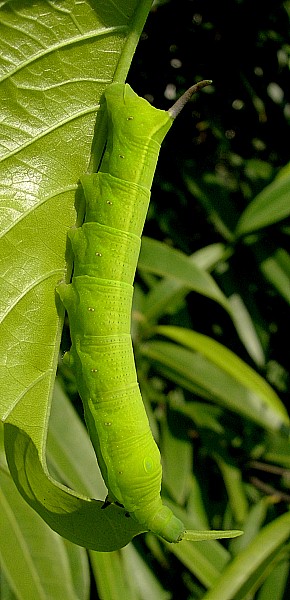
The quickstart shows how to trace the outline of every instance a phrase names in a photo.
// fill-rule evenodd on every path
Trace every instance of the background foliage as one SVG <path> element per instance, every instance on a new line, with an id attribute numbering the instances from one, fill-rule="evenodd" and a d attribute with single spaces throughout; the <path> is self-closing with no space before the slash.
<path id="1" fill-rule="evenodd" d="M 189 527 L 237 527 L 245 529 L 244 537 L 230 542 L 206 542 L 168 547 L 149 534 L 138 537 L 122 551 L 108 554 L 80 549 L 43 527 L 41 519 L 22 502 L 8 477 L 3 456 L 1 463 L 1 598 L 25 598 L 105 598 L 251 599 L 286 600 L 289 565 L 289 445 L 284 414 L 277 396 L 289 411 L 289 321 L 289 170 L 286 166 L 289 160 L 289 2 L 270 1 L 253 3 L 247 0 L 176 0 L 155 3 L 149 16 L 127 79 L 137 93 L 166 109 L 195 79 L 212 78 L 213 86 L 196 97 L 179 118 L 163 146 L 154 184 L 137 279 L 132 327 L 140 383 L 154 434 L 160 444 L 164 468 L 164 496 Z M 72 377 L 60 363 L 60 378 L 64 387 L 56 387 L 48 447 L 49 470 L 59 480 L 84 493 L 100 498 L 105 494 L 96 479 L 93 456 L 85 432 L 65 396 L 69 395 L 79 414 L 83 415 Z M 21 567 L 15 571 L 14 547 L 20 547 Z M 190 336 L 195 331 L 223 345 L 207 347 L 208 338 Z M 62 350 L 69 348 L 68 331 L 64 333 Z M 29 520 L 28 531 L 19 526 Z M 250 202 L 258 197 L 258 209 Z M 261 383 L 260 374 L 271 386 Z M 88 135 L 84 144 L 88 155 Z M 37 529 L 39 538 L 30 534 Z M 245 371 L 245 363 L 254 370 Z"/>

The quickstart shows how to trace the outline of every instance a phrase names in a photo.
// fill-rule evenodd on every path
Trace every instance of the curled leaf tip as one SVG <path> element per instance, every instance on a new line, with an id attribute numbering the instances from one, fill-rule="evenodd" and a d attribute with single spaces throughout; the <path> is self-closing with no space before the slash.
<path id="1" fill-rule="evenodd" d="M 198 92 L 202 88 L 212 84 L 212 80 L 202 80 L 189 88 L 175 103 L 168 111 L 169 115 L 174 119 L 176 118 L 183 108 L 188 101 L 190 100 L 191 96 Z"/>

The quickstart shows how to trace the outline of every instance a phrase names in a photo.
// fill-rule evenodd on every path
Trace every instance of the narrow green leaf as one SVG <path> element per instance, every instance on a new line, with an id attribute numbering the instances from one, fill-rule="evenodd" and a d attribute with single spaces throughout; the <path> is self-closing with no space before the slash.
<path id="1" fill-rule="evenodd" d="M 182 563 L 201 583 L 207 587 L 212 587 L 219 578 L 221 573 L 218 567 L 207 557 L 207 553 L 203 549 L 208 547 L 209 542 L 200 542 L 197 544 L 193 544 L 188 541 L 181 542 L 183 543 L 171 545 L 165 543 L 166 546 Z"/>
<path id="2" fill-rule="evenodd" d="M 192 443 L 186 438 L 178 437 L 172 434 L 169 426 L 164 426 L 162 432 L 162 455 L 163 477 L 163 484 L 166 488 L 172 497 L 177 503 L 183 505 L 189 492 L 190 478 L 192 471 Z M 178 461 L 175 460 L 178 455 Z M 180 468 L 180 464 L 182 464 L 182 468 Z"/>
<path id="3" fill-rule="evenodd" d="M 287 591 L 287 584 L 289 576 L 290 563 L 288 558 L 288 560 L 281 560 L 273 570 L 270 574 L 261 588 L 260 592 L 258 593 L 257 600 L 269 600 L 272 598 L 276 600 L 285 600 Z"/>
<path id="4" fill-rule="evenodd" d="M 103 600 L 142 600 L 140 596 L 136 596 L 136 591 L 132 582 L 132 576 L 128 578 L 124 568 L 122 552 L 110 552 L 112 553 L 94 552 L 90 551 L 90 560 L 99 596 Z"/>
<path id="5" fill-rule="evenodd" d="M 92 567 L 95 577 L 99 595 L 102 600 L 146 600 L 148 597 L 151 600 L 168 600 L 171 596 L 162 586 L 154 574 L 131 543 L 119 552 L 109 553 L 111 554 L 90 552 L 90 556 Z"/>
<path id="6" fill-rule="evenodd" d="M 263 367 L 265 364 L 265 355 L 262 344 L 249 311 L 243 299 L 240 294 L 234 293 L 229 296 L 228 300 L 231 307 L 232 315 L 232 319 L 239 337 L 244 345 L 249 355 L 259 367 Z"/>
<path id="7" fill-rule="evenodd" d="M 140 255 L 138 263 L 138 268 L 142 271 L 155 273 L 160 276 L 175 279 L 178 287 L 181 285 L 189 290 L 193 290 L 221 304 L 226 310 L 231 312 L 226 298 L 217 285 L 214 280 L 207 272 L 196 265 L 191 258 L 187 256 L 178 250 L 172 248 L 161 242 L 143 236 Z"/>
<path id="8" fill-rule="evenodd" d="M 88 555 L 86 550 L 78 545 L 73 544 L 64 538 L 62 540 L 66 549 L 69 566 L 72 579 L 77 599 L 80 600 L 89 600 L 90 596 L 90 571 L 88 561 Z"/>
<path id="9" fill-rule="evenodd" d="M 193 471 L 189 477 L 190 481 L 190 492 L 187 500 L 186 507 L 187 513 L 190 517 L 195 519 L 195 525 L 197 529 L 209 529 L 209 517 L 207 514 L 206 508 L 203 495 L 200 484 L 197 477 Z M 222 551 L 226 550 L 219 544 L 219 547 Z M 218 562 L 217 557 L 215 557 L 215 565 Z M 193 524 L 192 526 L 187 528 L 193 528 Z"/>
<path id="10" fill-rule="evenodd" d="M 1 469 L 0 474 L 0 548 L 1 564 L 10 585 L 18 599 L 26 600 L 30 598 L 34 598 L 46 600 L 52 597 L 56 600 L 66 598 L 74 600 L 85 599 L 84 589 L 79 587 L 82 581 L 76 582 L 80 593 L 77 595 L 71 570 L 71 566 L 64 541 L 45 524 L 40 518 L 24 501 L 18 493 L 8 473 Z M 88 569 L 87 560 L 84 568 Z M 78 548 L 78 556 L 80 559 L 80 553 Z"/>
<path id="11" fill-rule="evenodd" d="M 235 600 L 244 598 L 253 585 L 253 578 L 260 578 L 260 571 L 275 554 L 280 552 L 281 548 L 289 538 L 290 532 L 290 513 L 286 513 L 263 528 L 255 538 L 228 566 L 210 591 L 205 594 L 204 600 Z"/>
<path id="12" fill-rule="evenodd" d="M 268 258 L 260 262 L 260 268 L 262 272 L 267 279 L 278 291 L 283 298 L 290 304 L 290 257 L 288 252 L 282 248 L 279 248 Z M 289 192 L 289 199 L 290 197 L 290 190 Z"/>
<path id="13" fill-rule="evenodd" d="M 233 514 L 235 524 L 243 526 L 248 510 L 248 504 L 244 487 L 241 470 L 233 464 L 222 460 L 221 456 L 214 455 L 223 477 L 229 499 L 229 503 Z"/>
<path id="14" fill-rule="evenodd" d="M 236 231 L 237 236 L 241 236 L 273 224 L 289 216 L 290 212 L 290 204 L 289 200 L 290 188 L 290 176 L 278 177 L 259 194 L 248 206 L 245 210 L 240 219 L 237 226 Z"/>
<path id="15" fill-rule="evenodd" d="M 139 552 L 131 544 L 122 550 L 122 556 L 127 579 L 131 578 L 133 581 L 136 595 L 133 600 L 138 596 L 143 600 L 150 598 L 150 600 L 170 600 L 171 596 L 171 593 L 165 590 L 158 579 L 158 577 L 150 566 L 145 558 L 141 557 Z M 126 595 L 124 599 L 126 600 Z"/>
<path id="16" fill-rule="evenodd" d="M 275 435 L 273 432 L 272 434 L 268 435 L 267 445 L 264 457 L 264 460 L 267 462 L 279 465 L 286 469 L 290 469 L 290 462 L 289 441 L 289 437 L 288 439 L 284 437 Z"/>
<path id="17" fill-rule="evenodd" d="M 269 501 L 269 497 L 263 497 L 261 500 L 251 506 L 243 523 L 243 527 L 244 535 L 239 538 L 235 539 L 231 544 L 231 552 L 235 555 L 242 551 L 253 541 L 255 537 L 259 532 L 266 518 L 268 509 L 271 507 L 271 502 Z"/>
<path id="18" fill-rule="evenodd" d="M 189 402 L 176 402 L 174 398 L 170 398 L 169 403 L 171 407 L 192 419 L 198 427 L 208 429 L 220 436 L 225 436 L 225 427 L 220 423 L 223 412 L 222 408 L 196 401 Z"/>
<path id="19" fill-rule="evenodd" d="M 188 273 L 187 280 L 187 285 L 179 278 L 181 274 L 179 269 L 177 273 L 178 278 L 163 277 L 160 282 L 155 282 L 153 287 L 146 296 L 144 300 L 142 312 L 148 321 L 155 321 L 161 316 L 167 313 L 173 313 L 183 301 L 186 295 L 192 290 L 200 291 L 195 289 L 194 269 L 198 271 L 198 279 L 201 273 L 212 270 L 218 262 L 228 257 L 230 252 L 223 244 L 214 244 L 201 249 L 190 256 L 186 257 L 193 266 Z M 144 244 L 148 244 L 149 238 L 144 237 Z M 152 260 L 156 261 L 154 253 L 152 253 Z M 177 259 L 181 257 L 179 252 Z"/>
<path id="20" fill-rule="evenodd" d="M 0 570 L 0 596 L 1 600 L 17 600 L 17 598 L 10 586 L 6 577 L 3 570 L 4 569 Z"/>
<path id="21" fill-rule="evenodd" d="M 245 389 L 245 404 L 247 401 L 247 391 L 256 395 L 260 399 L 258 411 L 262 411 L 262 405 L 272 413 L 273 419 L 280 421 L 280 426 L 284 424 L 289 427 L 289 421 L 287 411 L 277 395 L 268 383 L 255 371 L 235 354 L 220 343 L 202 334 L 189 330 L 181 328 L 169 326 L 161 326 L 156 328 L 157 332 L 176 341 L 193 350 L 197 351 L 237 382 L 241 383 Z"/>
<path id="22" fill-rule="evenodd" d="M 166 342 L 156 341 L 144 344 L 141 348 L 142 354 L 154 362 L 158 368 L 166 377 L 198 395 L 214 402 L 249 419 L 270 430 L 279 430 L 287 432 L 289 428 L 287 415 L 285 414 L 283 404 L 280 408 L 279 402 L 272 403 L 271 398 L 261 396 L 258 392 L 253 391 L 249 385 L 245 386 L 241 384 L 239 380 L 200 354 Z"/>

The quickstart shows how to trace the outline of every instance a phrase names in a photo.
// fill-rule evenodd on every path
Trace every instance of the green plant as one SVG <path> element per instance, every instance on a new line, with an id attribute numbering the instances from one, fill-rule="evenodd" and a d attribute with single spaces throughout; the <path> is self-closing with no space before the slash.
<path id="1" fill-rule="evenodd" d="M 283 597 L 287 582 L 289 525 L 287 509 L 287 472 L 289 465 L 288 417 L 277 392 L 283 399 L 288 388 L 283 361 L 268 360 L 271 331 L 264 325 L 267 300 L 274 299 L 268 323 L 279 324 L 289 305 L 289 256 L 284 242 L 288 236 L 287 169 L 282 180 L 271 182 L 279 161 L 269 171 L 267 159 L 254 162 L 232 151 L 225 160 L 230 141 L 223 138 L 219 157 L 224 169 L 200 170 L 174 156 L 176 168 L 184 187 L 177 193 L 176 181 L 163 189 L 159 179 L 158 205 L 163 212 L 158 231 L 162 240 L 169 237 L 191 256 L 151 239 L 143 239 L 139 268 L 139 285 L 135 288 L 133 330 L 139 379 L 153 431 L 161 449 L 164 469 L 163 498 L 189 528 L 242 527 L 246 535 L 224 546 L 216 541 L 168 546 L 148 536 L 118 553 L 89 552 L 101 598 L 146 597 L 165 597 L 169 567 L 181 598 L 206 597 L 206 589 L 212 598 Z M 2 97 L 3 133 L 1 177 L 3 196 L 1 255 L 3 267 L 1 294 L 3 305 L 1 328 L 1 409 L 7 431 L 7 453 L 13 474 L 29 499 L 54 528 L 63 527 L 64 535 L 71 534 L 68 515 L 71 509 L 80 524 L 71 529 L 77 544 L 86 519 L 89 497 L 103 498 L 105 493 L 86 434 L 61 391 L 56 387 L 48 448 L 46 453 L 46 434 L 60 331 L 55 305 L 54 288 L 64 275 L 66 235 L 75 220 L 74 199 L 78 177 L 86 170 L 91 151 L 97 101 L 115 70 L 123 82 L 150 2 L 132 25 L 133 3 L 122 3 L 123 14 L 108 10 L 108 2 L 98 2 L 98 13 L 93 2 L 32 2 L 16 1 L 0 3 L 3 55 L 9 57 L 3 63 Z M 34 551 L 27 531 L 13 539 L 10 528 L 16 517 L 4 522 L 7 511 L 2 510 L 1 552 L 2 590 L 12 587 L 17 598 L 33 596 L 23 577 L 16 578 L 13 559 L 13 540 L 19 540 L 32 577 L 46 581 L 39 560 L 39 550 Z M 167 201 L 173 194 L 185 207 L 185 197 L 197 199 L 204 213 L 216 227 L 209 243 L 208 229 L 196 253 L 189 248 L 187 238 L 178 232 Z M 67 590 L 60 593 L 85 598 L 88 594 L 86 554 L 75 551 L 73 559 L 65 558 Z M 101 507 L 91 502 L 87 536 L 93 545 L 96 539 L 108 550 L 109 521 L 105 522 L 103 531 L 94 529 L 94 512 Z M 267 194 L 268 199 L 253 201 L 236 230 L 232 191 L 243 190 L 242 210 L 255 196 Z M 249 469 L 256 469 L 255 474 L 270 473 L 271 468 L 278 471 L 266 495 L 263 477 L 248 477 Z M 1 482 L 2 506 L 9 506 L 13 487 Z M 209 323 L 213 313 L 219 327 L 210 333 L 204 322 L 201 306 L 209 308 L 206 317 Z M 210 338 L 219 336 L 220 327 L 228 328 L 231 321 L 230 335 L 219 346 Z M 250 270 L 258 284 L 262 300 L 251 294 Z M 126 543 L 137 530 L 126 530 L 126 524 L 117 534 Z M 59 371 L 71 392 L 75 386 L 64 366 Z M 222 139 L 222 127 L 218 119 L 211 125 L 217 141 Z M 101 156 L 104 139 L 99 134 L 92 156 Z M 216 116 L 221 106 L 209 94 L 208 106 L 200 110 L 206 115 L 212 99 Z M 257 95 L 252 96 L 261 120 L 265 111 Z M 152 567 L 157 566 L 160 581 L 145 561 L 150 547 Z M 200 138 L 208 131 L 209 123 L 199 121 Z M 64 539 L 59 542 L 49 528 L 44 534 L 54 536 L 52 544 L 65 547 Z M 148 225 L 152 227 L 157 202 L 153 203 Z M 211 29 L 204 19 L 203 35 L 209 36 Z M 2 456 L 1 475 L 9 477 Z M 183 140 L 191 138 L 179 126 Z M 51 572 L 59 580 L 56 562 Z M 273 218 L 273 201 L 280 220 Z M 201 329 L 202 335 L 197 337 L 191 329 Z M 79 492 L 75 497 L 66 486 Z M 181 148 L 170 140 L 169 147 Z M 203 74 L 216 79 L 212 71 Z M 49 590 L 38 593 L 49 597 Z M 96 66 L 101 72 L 96 81 Z M 162 200 L 166 190 L 166 208 Z M 50 476 L 46 471 L 46 454 Z M 235 179 L 231 175 L 236 164 Z"/>

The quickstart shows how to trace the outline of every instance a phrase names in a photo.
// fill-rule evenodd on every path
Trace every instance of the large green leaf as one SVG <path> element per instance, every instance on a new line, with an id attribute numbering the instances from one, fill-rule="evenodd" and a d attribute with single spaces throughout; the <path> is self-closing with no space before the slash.
<path id="1" fill-rule="evenodd" d="M 102 503 L 73 492 L 54 481 L 47 471 L 45 460 L 47 424 L 57 361 L 63 311 L 55 303 L 55 287 L 65 274 L 65 254 L 67 230 L 74 224 L 76 218 L 74 203 L 79 204 L 77 185 L 79 176 L 88 168 L 96 118 L 98 112 L 93 164 L 97 164 L 103 150 L 105 131 L 102 110 L 98 114 L 100 96 L 111 80 L 124 81 L 152 0 L 121 0 L 117 3 L 107 0 L 34 0 L 12 0 L 0 4 L 1 135 L 0 174 L 1 196 L 0 249 L 1 263 L 0 386 L 1 390 L 0 415 L 5 422 L 5 443 L 10 470 L 19 489 L 25 498 L 54 529 L 74 542 L 96 549 L 111 550 L 127 543 L 141 529 L 124 517 L 124 511 L 110 506 L 105 512 L 101 510 Z M 102 522 L 104 534 L 99 536 L 98 526 Z"/>

